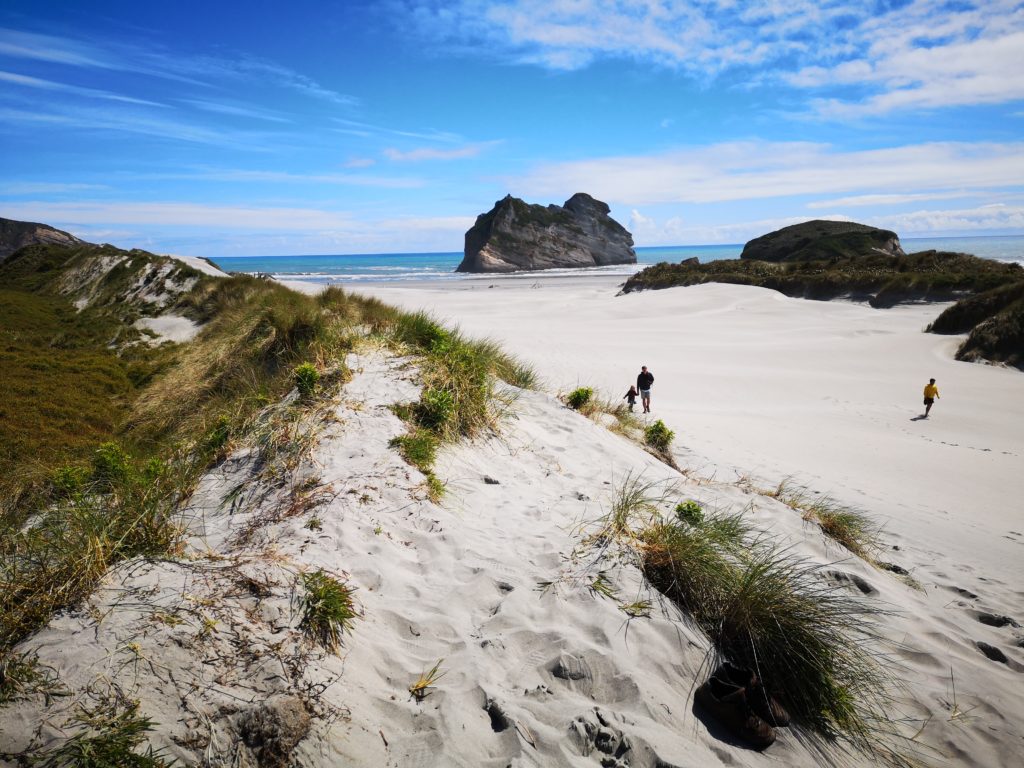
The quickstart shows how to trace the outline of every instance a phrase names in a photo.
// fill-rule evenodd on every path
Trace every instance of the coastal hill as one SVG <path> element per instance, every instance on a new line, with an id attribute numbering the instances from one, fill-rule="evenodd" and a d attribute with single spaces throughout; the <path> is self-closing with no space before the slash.
<path id="1" fill-rule="evenodd" d="M 631 234 L 609 216 L 610 210 L 606 204 L 584 193 L 576 193 L 562 206 L 529 204 L 510 195 L 496 202 L 490 211 L 477 217 L 474 226 L 466 232 L 464 257 L 456 272 L 508 272 L 557 268 L 572 268 L 637 263 Z"/>
<path id="2" fill-rule="evenodd" d="M 43 224 L 17 221 L 0 217 L 0 263 L 13 253 L 26 246 L 34 244 L 48 244 L 66 246 L 85 245 L 85 242 L 66 232 Z"/>
<path id="3" fill-rule="evenodd" d="M 412 765 L 675 766 L 907 766 L 917 752 L 968 755 L 980 765 L 1010 764 L 1021 735 L 1014 582 L 936 575 L 936 554 L 888 537 L 871 516 L 784 483 L 765 490 L 747 476 L 734 483 L 674 442 L 672 430 L 585 390 L 563 398 L 542 391 L 531 368 L 490 342 L 473 340 L 419 312 L 403 311 L 333 287 L 306 296 L 268 279 L 183 272 L 142 251 L 36 245 L 17 251 L 1 269 L 0 376 L 17 360 L 25 385 L 5 392 L 3 417 L 32 412 L 9 476 L 26 487 L 0 498 L 0 765 L 249 766 L 253 768 Z M 696 694 L 723 659 L 757 667 L 766 687 L 793 719 L 763 731 L 757 752 L 742 742 L 748 710 Z M 113 417 L 92 423 L 92 446 L 71 431 L 38 429 L 70 395 L 92 416 L 116 406 Z M 135 321 L 174 312 L 195 322 L 199 333 L 149 345 Z M 958 700 L 948 694 L 954 664 Z"/>
<path id="4" fill-rule="evenodd" d="M 627 279 L 622 293 L 717 282 L 766 287 L 794 297 L 817 300 L 841 299 L 866 302 L 878 309 L 912 302 L 957 302 L 927 329 L 933 333 L 970 334 L 956 354 L 958 360 L 998 362 L 1024 368 L 1024 302 L 1020 297 L 1024 284 L 1024 271 L 1019 264 L 980 258 L 970 254 L 929 250 L 905 255 L 894 232 L 851 223 L 809 222 L 770 233 L 746 243 L 740 259 L 717 260 L 702 264 L 695 257 L 676 264 L 664 262 L 648 267 Z"/>
<path id="5" fill-rule="evenodd" d="M 745 244 L 740 258 L 773 262 L 786 261 L 806 261 L 850 257 L 874 253 L 895 256 L 904 255 L 896 233 L 853 222 L 820 220 L 814 220 L 786 227 L 754 239 Z"/>

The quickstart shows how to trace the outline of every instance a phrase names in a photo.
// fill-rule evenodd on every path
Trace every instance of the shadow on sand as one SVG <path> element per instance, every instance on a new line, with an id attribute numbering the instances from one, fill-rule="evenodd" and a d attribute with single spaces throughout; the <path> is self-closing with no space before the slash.
<path id="1" fill-rule="evenodd" d="M 920 414 L 910 419 L 910 421 L 918 421 L 923 420 L 928 418 L 928 417 L 922 414 Z"/>

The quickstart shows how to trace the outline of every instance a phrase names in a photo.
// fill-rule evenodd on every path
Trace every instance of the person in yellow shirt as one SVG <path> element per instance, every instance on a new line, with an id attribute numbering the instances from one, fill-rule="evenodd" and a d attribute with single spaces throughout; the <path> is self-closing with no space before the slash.
<path id="1" fill-rule="evenodd" d="M 923 391 L 925 410 L 924 416 L 927 417 L 933 404 L 936 399 L 940 398 L 939 391 L 936 385 L 936 380 L 931 378 Z"/>

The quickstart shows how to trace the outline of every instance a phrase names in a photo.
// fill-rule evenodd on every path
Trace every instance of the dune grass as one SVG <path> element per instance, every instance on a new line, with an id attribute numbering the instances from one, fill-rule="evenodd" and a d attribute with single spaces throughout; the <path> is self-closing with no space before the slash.
<path id="1" fill-rule="evenodd" d="M 884 610 L 828 583 L 821 572 L 824 566 L 805 560 L 751 529 L 743 514 L 707 511 L 694 501 L 675 503 L 678 493 L 675 487 L 628 475 L 616 487 L 611 506 L 590 542 L 606 550 L 611 537 L 633 558 L 650 584 L 677 605 L 710 642 L 712 667 L 724 659 L 757 671 L 768 687 L 793 716 L 796 728 L 825 752 L 843 744 L 887 762 L 901 765 L 903 759 L 891 746 L 892 734 L 884 713 L 892 701 L 896 677 L 887 664 L 878 621 Z"/>
<path id="2" fill-rule="evenodd" d="M 168 768 L 177 761 L 165 759 L 161 753 L 149 747 L 142 753 L 136 751 L 145 741 L 154 724 L 150 718 L 138 714 L 138 702 L 106 702 L 91 709 L 83 709 L 75 716 L 74 725 L 81 729 L 55 749 L 36 756 L 30 764 L 44 768 Z"/>
<path id="3" fill-rule="evenodd" d="M 594 396 L 594 390 L 590 387 L 578 387 L 567 394 L 565 398 L 566 405 L 574 410 L 578 411 L 591 402 Z"/>
<path id="4" fill-rule="evenodd" d="M 323 648 L 335 653 L 340 643 L 341 636 L 350 629 L 352 622 L 357 616 L 351 589 L 346 585 L 322 570 L 301 575 L 303 592 L 300 598 L 302 614 L 300 626 L 304 633 Z"/>
<path id="5" fill-rule="evenodd" d="M 812 493 L 807 487 L 795 484 L 791 478 L 785 478 L 777 487 L 766 494 L 800 512 L 804 520 L 818 525 L 822 533 L 865 561 L 874 564 L 876 556 L 881 547 L 880 528 L 866 513 L 841 504 L 828 495 Z"/>
<path id="6" fill-rule="evenodd" d="M 498 393 L 496 387 L 499 379 L 521 388 L 534 387 L 536 379 L 531 369 L 506 354 L 493 342 L 466 339 L 459 332 L 443 328 L 428 313 L 401 313 L 390 324 L 382 323 L 382 331 L 418 355 L 423 385 L 419 402 L 396 408 L 396 413 L 409 424 L 409 432 L 392 440 L 406 461 L 419 469 L 426 477 L 428 497 L 437 502 L 443 494 L 444 485 L 432 470 L 437 450 L 443 443 L 494 431 L 510 403 L 510 396 Z"/>
<path id="7" fill-rule="evenodd" d="M 202 279 L 178 299 L 174 309 L 204 326 L 193 342 L 161 348 L 140 362 L 130 352 L 108 347 L 113 327 L 103 316 L 80 313 L 51 294 L 15 291 L 17 302 L 0 305 L 15 320 L 3 326 L 9 346 L 23 356 L 24 383 L 1 407 L 48 425 L 58 394 L 69 393 L 68 410 L 76 420 L 57 420 L 53 429 L 34 429 L 29 422 L 16 424 L 20 442 L 5 464 L 0 546 L 0 652 L 41 627 L 54 612 L 83 601 L 106 570 L 128 557 L 173 555 L 182 537 L 176 510 L 205 469 L 242 443 L 258 442 L 263 458 L 303 438 L 261 416 L 293 390 L 299 394 L 293 408 L 309 409 L 348 377 L 343 356 L 370 338 L 422 356 L 425 394 L 416 410 L 417 429 L 402 451 L 428 470 L 427 493 L 436 500 L 445 486 L 429 470 L 436 444 L 493 428 L 507 403 L 494 393 L 497 378 L 522 387 L 533 385 L 533 373 L 490 342 L 469 341 L 421 313 L 408 313 L 331 288 L 315 296 L 302 295 L 271 281 L 243 276 L 228 279 Z M 89 355 L 90 374 L 75 359 L 78 352 Z M 61 373 L 39 366 L 51 357 Z M 71 339 L 62 347 L 53 340 Z"/>

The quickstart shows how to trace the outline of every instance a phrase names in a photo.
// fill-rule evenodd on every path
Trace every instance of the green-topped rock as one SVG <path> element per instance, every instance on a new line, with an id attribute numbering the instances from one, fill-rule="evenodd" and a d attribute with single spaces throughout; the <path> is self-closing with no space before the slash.
<path id="1" fill-rule="evenodd" d="M 814 220 L 786 227 L 751 240 L 745 245 L 740 257 L 742 259 L 776 262 L 787 261 L 804 261 L 853 257 L 879 254 L 891 256 L 905 255 L 895 232 L 853 222 L 820 220 Z"/>

